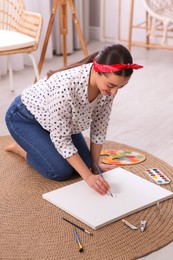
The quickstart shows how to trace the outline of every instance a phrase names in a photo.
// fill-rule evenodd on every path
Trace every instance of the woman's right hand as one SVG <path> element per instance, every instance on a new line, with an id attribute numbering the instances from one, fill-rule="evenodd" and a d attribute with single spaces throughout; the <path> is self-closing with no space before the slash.
<path id="1" fill-rule="evenodd" d="M 107 194 L 107 193 L 110 188 L 109 184 L 107 183 L 103 177 L 99 175 L 94 175 L 92 174 L 88 176 L 85 180 L 88 185 L 94 190 L 100 194 L 103 195 Z"/>

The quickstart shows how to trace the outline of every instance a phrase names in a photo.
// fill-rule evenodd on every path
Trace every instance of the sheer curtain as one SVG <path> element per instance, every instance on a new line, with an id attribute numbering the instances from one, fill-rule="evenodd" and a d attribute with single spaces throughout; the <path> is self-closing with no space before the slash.
<path id="1" fill-rule="evenodd" d="M 29 0 L 23 0 L 24 3 L 27 10 L 38 12 L 43 16 L 43 26 L 40 43 L 38 49 L 34 54 L 38 63 L 40 56 L 47 28 L 49 20 L 51 14 L 51 10 L 53 2 L 53 0 L 43 0 L 41 1 L 37 0 L 33 1 Z M 86 44 L 89 39 L 89 0 L 74 0 L 75 10 L 80 23 L 81 29 L 83 33 Z M 52 32 L 49 41 L 46 53 L 45 59 L 51 58 L 53 54 L 54 49 L 58 55 L 62 53 L 62 44 L 60 31 L 59 12 L 59 2 L 58 4 L 58 9 L 56 15 Z M 68 16 L 68 26 L 67 45 L 67 49 L 68 53 L 72 53 L 74 49 L 80 49 L 80 44 L 74 25 L 71 12 L 69 6 L 68 2 L 67 0 Z M 26 54 L 17 54 L 12 56 L 13 68 L 14 71 L 24 69 L 24 65 L 30 65 L 31 61 Z M 0 76 L 6 74 L 8 69 L 7 66 L 7 60 L 6 56 L 0 56 Z"/>

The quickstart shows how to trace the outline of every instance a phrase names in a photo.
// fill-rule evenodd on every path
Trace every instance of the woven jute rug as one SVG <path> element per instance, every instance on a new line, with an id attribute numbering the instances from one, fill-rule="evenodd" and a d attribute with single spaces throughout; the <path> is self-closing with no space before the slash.
<path id="1" fill-rule="evenodd" d="M 130 216 L 126 219 L 139 227 L 140 221 L 144 219 L 148 222 L 147 229 L 142 233 L 139 228 L 135 231 L 123 224 L 121 220 L 108 225 L 105 227 L 95 231 L 58 208 L 42 199 L 42 194 L 44 193 L 75 182 L 82 179 L 76 176 L 68 181 L 58 182 L 46 179 L 38 174 L 37 172 L 27 165 L 23 159 L 13 154 L 4 151 L 4 147 L 11 142 L 10 136 L 0 137 L 0 259 L 23 259 L 42 260 L 46 259 L 67 260 L 69 259 L 74 260 L 81 259 L 102 260 L 125 260 L 136 259 L 163 247 L 173 240 L 173 213 L 172 198 L 162 203 L 160 212 L 155 205 Z M 165 186 L 168 190 L 173 190 L 173 168 L 167 164 L 152 155 L 138 149 L 134 148 L 132 149 L 146 154 L 146 160 L 139 164 L 126 166 L 124 168 L 144 178 L 148 179 L 144 169 L 157 167 L 167 175 L 172 181 Z M 77 224 L 91 231 L 95 235 L 91 236 L 80 230 L 77 230 L 82 243 L 84 247 L 84 252 L 80 253 L 74 237 L 73 231 L 74 227 L 62 220 L 62 217 L 66 217 Z M 132 148 L 123 144 L 107 141 L 105 148 Z"/>

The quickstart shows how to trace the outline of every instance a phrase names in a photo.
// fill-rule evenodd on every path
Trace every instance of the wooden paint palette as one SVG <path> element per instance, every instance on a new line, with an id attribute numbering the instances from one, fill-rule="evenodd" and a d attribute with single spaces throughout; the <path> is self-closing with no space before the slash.
<path id="1" fill-rule="evenodd" d="M 144 154 L 132 150 L 124 149 L 109 149 L 105 150 L 102 150 L 101 153 L 102 159 L 101 157 L 101 162 L 105 164 L 114 165 L 125 165 L 136 164 L 141 162 L 145 160 L 146 159 Z"/>

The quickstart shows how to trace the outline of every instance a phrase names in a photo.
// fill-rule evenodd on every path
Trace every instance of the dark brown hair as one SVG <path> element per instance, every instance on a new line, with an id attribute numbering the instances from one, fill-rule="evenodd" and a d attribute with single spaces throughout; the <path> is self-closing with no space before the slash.
<path id="1" fill-rule="evenodd" d="M 114 45 L 107 46 L 105 47 L 101 50 L 92 54 L 81 60 L 77 62 L 67 66 L 61 69 L 54 71 L 49 71 L 48 73 L 48 77 L 49 77 L 56 72 L 58 72 L 72 68 L 83 65 L 83 64 L 92 63 L 95 58 L 96 60 L 96 62 L 102 64 L 108 65 L 109 64 L 132 64 L 133 62 L 132 56 L 131 55 L 127 48 L 120 44 L 112 44 Z M 133 69 L 129 68 L 131 69 L 125 69 L 115 72 L 113 72 L 114 74 L 124 76 L 129 76 L 133 73 Z M 104 73 L 100 73 L 98 74 L 102 74 Z"/>

